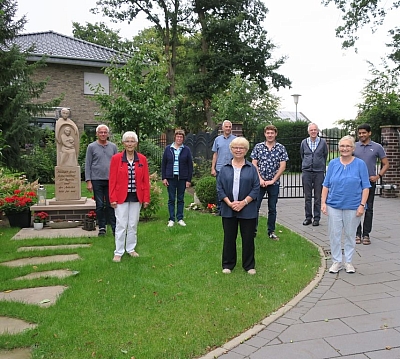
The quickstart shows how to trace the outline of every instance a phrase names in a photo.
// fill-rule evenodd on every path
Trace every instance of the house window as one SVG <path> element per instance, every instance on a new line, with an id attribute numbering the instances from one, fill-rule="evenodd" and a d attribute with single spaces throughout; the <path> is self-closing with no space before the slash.
<path id="1" fill-rule="evenodd" d="M 93 73 L 85 72 L 84 75 L 84 94 L 89 95 L 93 95 L 94 93 L 95 92 L 91 89 L 91 85 L 95 87 L 100 84 L 103 89 L 103 93 L 105 94 L 109 94 L 109 80 L 108 76 L 100 73 Z"/>

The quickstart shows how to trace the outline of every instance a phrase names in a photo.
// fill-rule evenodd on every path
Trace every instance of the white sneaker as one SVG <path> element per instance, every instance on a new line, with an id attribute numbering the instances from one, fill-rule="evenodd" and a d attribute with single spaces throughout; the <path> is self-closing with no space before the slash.
<path id="1" fill-rule="evenodd" d="M 174 221 L 170 220 L 169 219 L 167 226 L 168 227 L 173 227 L 174 225 Z"/>
<path id="2" fill-rule="evenodd" d="M 350 263 L 345 263 L 344 266 L 346 273 L 355 273 L 355 269 L 353 265 Z"/>
<path id="3" fill-rule="evenodd" d="M 178 223 L 179 225 L 184 227 L 185 225 L 186 227 L 186 223 L 182 220 L 179 220 Z"/>
<path id="4" fill-rule="evenodd" d="M 255 275 L 256 274 L 256 270 L 255 269 L 251 269 L 246 272 L 251 275 Z"/>
<path id="5" fill-rule="evenodd" d="M 227 268 L 224 268 L 222 271 L 222 273 L 226 274 L 230 274 L 231 272 L 231 270 Z"/>
<path id="6" fill-rule="evenodd" d="M 330 268 L 329 271 L 331 273 L 338 273 L 342 268 L 342 263 L 340 262 L 334 262 Z"/>

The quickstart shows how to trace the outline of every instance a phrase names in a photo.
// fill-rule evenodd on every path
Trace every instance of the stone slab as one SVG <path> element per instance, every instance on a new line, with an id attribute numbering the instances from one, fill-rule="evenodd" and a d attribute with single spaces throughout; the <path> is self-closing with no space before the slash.
<path id="1" fill-rule="evenodd" d="M 342 321 L 352 328 L 358 333 L 366 331 L 373 331 L 381 329 L 390 328 L 394 328 L 400 325 L 400 309 L 394 311 L 379 313 L 370 314 L 352 317 L 347 318 L 343 318 Z"/>
<path id="2" fill-rule="evenodd" d="M 33 265 L 49 263 L 56 262 L 64 262 L 76 260 L 80 259 L 80 256 L 77 254 L 71 254 L 67 255 L 58 255 L 38 257 L 23 258 L 6 262 L 4 262 L 0 263 L 0 265 L 3 265 L 9 267 L 18 267 L 28 265 Z"/>
<path id="3" fill-rule="evenodd" d="M 48 307 L 55 304 L 57 298 L 68 288 L 64 286 L 50 286 L 46 287 L 40 287 L 23 289 L 15 290 L 8 292 L 0 292 L 0 300 L 18 302 L 29 304 L 39 305 L 41 307 Z"/>
<path id="4" fill-rule="evenodd" d="M 28 329 L 33 329 L 37 327 L 37 324 L 29 323 L 23 320 L 15 318 L 6 317 L 0 316 L 0 335 L 5 334 L 16 334 Z"/>
<path id="5" fill-rule="evenodd" d="M 87 237 L 91 238 L 93 237 L 97 237 L 98 235 L 97 231 L 86 231 L 82 229 L 82 227 L 71 228 L 59 229 L 54 229 L 46 227 L 42 230 L 35 230 L 32 228 L 23 228 L 16 234 L 12 238 L 12 240 L 18 240 L 38 238 L 72 238 Z"/>
<path id="6" fill-rule="evenodd" d="M 19 247 L 16 252 L 22 252 L 38 250 L 48 250 L 63 249 L 67 249 L 86 248 L 91 247 L 91 244 L 73 244 L 69 245 L 61 245 L 41 246 L 33 246 Z"/>
<path id="7" fill-rule="evenodd" d="M 78 272 L 65 269 L 61 270 L 56 270 L 37 272 L 32 273 L 19 277 L 13 279 L 15 280 L 34 279 L 42 277 L 49 278 L 47 277 L 52 277 L 63 278 L 78 274 Z"/>
<path id="8" fill-rule="evenodd" d="M 0 350 L 0 359 L 31 359 L 31 350 L 28 348 L 16 348 L 18 349 L 8 350 Z"/>

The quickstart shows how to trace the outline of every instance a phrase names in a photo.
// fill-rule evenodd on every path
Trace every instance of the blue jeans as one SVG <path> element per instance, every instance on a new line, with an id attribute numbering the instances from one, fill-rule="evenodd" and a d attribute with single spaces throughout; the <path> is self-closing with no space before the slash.
<path id="1" fill-rule="evenodd" d="M 99 228 L 106 228 L 107 221 L 111 225 L 113 233 L 115 232 L 116 222 L 114 210 L 110 205 L 109 196 L 109 184 L 108 180 L 91 180 L 92 184 L 95 202 L 96 202 L 96 213 L 97 221 Z"/>
<path id="2" fill-rule="evenodd" d="M 279 189 L 279 185 L 271 185 L 266 187 L 260 187 L 259 196 L 257 200 L 258 212 L 259 212 L 263 198 L 266 192 L 268 193 L 268 218 L 267 220 L 268 234 L 275 232 L 275 226 L 277 214 L 276 207 L 278 201 Z M 258 219 L 257 224 L 258 226 Z"/>
<path id="3" fill-rule="evenodd" d="M 356 232 L 356 235 L 360 237 L 368 236 L 369 238 L 369 235 L 372 229 L 373 215 L 373 211 L 374 199 L 375 195 L 376 183 L 374 182 L 370 182 L 371 188 L 369 189 L 369 193 L 368 198 L 366 203 L 366 207 L 364 216 L 364 220 L 360 222 Z"/>
<path id="4" fill-rule="evenodd" d="M 167 180 L 169 184 L 167 188 L 169 197 L 168 201 L 169 219 L 170 220 L 175 222 L 175 201 L 177 201 L 177 206 L 176 217 L 178 221 L 183 219 L 184 201 L 184 196 L 186 188 L 186 180 L 179 179 L 176 175 L 175 177 Z"/>

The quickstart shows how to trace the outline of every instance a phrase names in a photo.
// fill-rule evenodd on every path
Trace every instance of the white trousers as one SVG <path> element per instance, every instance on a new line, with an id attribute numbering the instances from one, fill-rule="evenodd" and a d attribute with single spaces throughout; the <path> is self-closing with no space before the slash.
<path id="1" fill-rule="evenodd" d="M 361 218 L 356 216 L 356 210 L 345 210 L 337 209 L 327 206 L 328 222 L 328 232 L 330 240 L 332 262 L 342 262 L 342 252 L 341 245 L 342 231 L 344 235 L 344 262 L 351 263 L 356 244 L 355 241 L 355 235 L 358 225 L 360 224 Z"/>
<path id="2" fill-rule="evenodd" d="M 116 248 L 114 252 L 114 255 L 122 256 L 125 251 L 129 253 L 134 251 L 137 243 L 137 228 L 139 220 L 141 205 L 139 202 L 125 202 L 122 204 L 118 204 L 115 210 L 116 223 L 115 238 L 115 242 Z"/>

